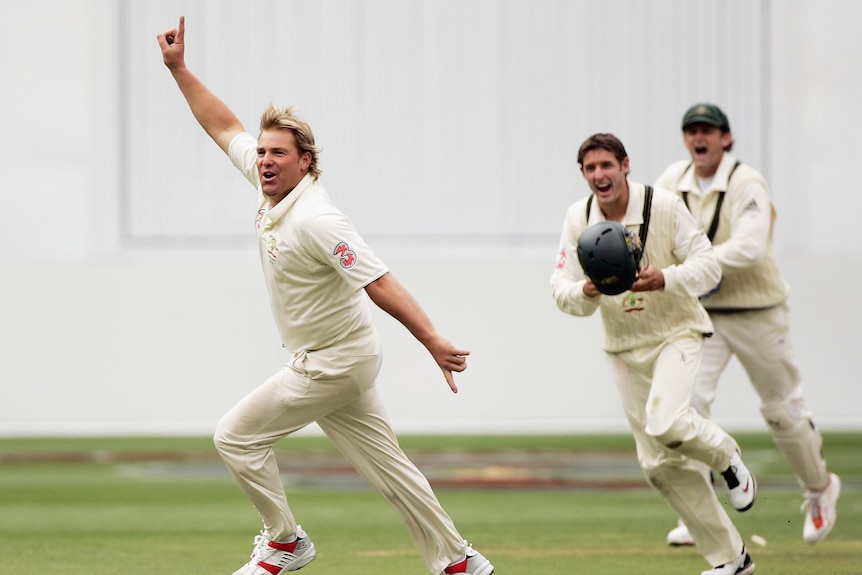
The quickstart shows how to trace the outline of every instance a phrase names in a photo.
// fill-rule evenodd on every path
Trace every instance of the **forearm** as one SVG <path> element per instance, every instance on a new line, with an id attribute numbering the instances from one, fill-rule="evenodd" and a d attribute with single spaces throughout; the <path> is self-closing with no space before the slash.
<path id="1" fill-rule="evenodd" d="M 688 248 L 681 250 L 676 250 L 676 254 L 684 262 L 679 265 L 670 266 L 662 270 L 665 280 L 665 290 L 671 293 L 688 296 L 699 296 L 709 292 L 718 284 L 721 278 L 721 268 L 717 258 L 705 234 L 701 233 L 688 238 Z"/>
<path id="2" fill-rule="evenodd" d="M 599 306 L 600 298 L 586 293 L 587 279 L 577 259 L 577 242 L 574 238 L 579 237 L 582 230 L 576 227 L 575 221 L 567 215 L 558 249 L 556 265 L 550 279 L 552 297 L 561 311 L 576 316 L 588 316 L 593 314 Z"/>
<path id="3" fill-rule="evenodd" d="M 226 153 L 233 137 L 244 129 L 240 121 L 220 98 L 215 95 L 185 66 L 175 69 L 171 69 L 171 73 L 195 118 L 205 131 L 219 146 Z"/>
<path id="4" fill-rule="evenodd" d="M 386 273 L 380 278 L 369 284 L 365 289 L 372 301 L 380 308 L 405 326 L 412 335 L 424 345 L 428 347 L 436 332 L 430 319 L 410 292 L 390 273 Z"/>
<path id="5" fill-rule="evenodd" d="M 458 389 L 453 378 L 453 372 L 460 372 L 466 369 L 466 357 L 471 353 L 467 350 L 455 347 L 446 339 L 437 333 L 430 320 L 416 300 L 389 272 L 364 287 L 374 303 L 400 322 L 425 346 L 441 369 L 451 390 L 457 394 Z"/>
<path id="6" fill-rule="evenodd" d="M 585 292 L 586 278 L 575 281 L 565 277 L 560 272 L 556 272 L 552 275 L 551 282 L 551 288 L 552 296 L 557 305 L 560 310 L 571 315 L 583 317 L 593 315 L 601 302 L 599 297 L 591 297 Z"/>

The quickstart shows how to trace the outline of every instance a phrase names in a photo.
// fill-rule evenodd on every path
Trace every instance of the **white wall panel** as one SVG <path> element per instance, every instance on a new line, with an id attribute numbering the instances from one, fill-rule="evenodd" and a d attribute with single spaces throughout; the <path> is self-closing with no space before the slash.
<path id="1" fill-rule="evenodd" d="M 684 156 L 677 124 L 684 109 L 695 100 L 714 99 L 729 112 L 740 158 L 766 170 L 779 211 L 777 238 L 791 294 L 794 340 L 810 406 L 822 428 L 859 428 L 861 399 L 855 358 L 862 307 L 854 305 L 862 262 L 855 227 L 838 216 L 862 212 L 862 196 L 848 180 L 862 151 L 855 129 L 862 123 L 862 75 L 856 73 L 862 42 L 856 28 L 862 4 L 848 0 L 716 1 L 678 0 L 440 2 L 234 1 L 30 0 L 5 4 L 0 30 L 4 132 L 0 152 L 0 434 L 209 432 L 227 408 L 285 361 L 267 305 L 248 221 L 253 192 L 195 124 L 161 62 L 154 36 L 184 13 L 190 18 L 190 63 L 252 128 L 268 101 L 295 103 L 315 127 L 324 149 L 325 183 L 405 285 L 414 292 L 442 332 L 471 351 L 470 370 L 458 376 L 460 394 L 450 395 L 430 357 L 399 323 L 375 309 L 386 356 L 379 382 L 397 429 L 421 432 L 586 431 L 627 428 L 601 351 L 600 318 L 578 319 L 557 311 L 547 285 L 563 209 L 586 191 L 572 162 L 576 147 L 593 130 L 613 131 L 623 137 L 632 155 L 634 177 L 651 180 L 671 158 Z M 712 413 L 721 425 L 763 430 L 758 401 L 738 362 L 731 363 Z M 507 242 L 507 250 L 440 249 L 442 243 Z M 242 245 L 236 250 L 174 249 L 184 245 L 210 245 Z"/>
<path id="2" fill-rule="evenodd" d="M 601 3 L 565 0 L 456 1 L 334 0 L 311 3 L 277 0 L 248 3 L 212 0 L 187 3 L 187 61 L 191 69 L 235 110 L 250 131 L 256 134 L 259 114 L 268 103 L 293 104 L 314 129 L 322 152 L 323 185 L 371 241 L 397 244 L 554 243 L 565 206 L 587 192 L 575 164 L 577 147 L 591 132 L 606 131 L 618 134 L 630 150 L 635 180 L 652 181 L 669 162 L 683 155 L 678 121 L 686 108 L 697 100 L 718 101 L 730 115 L 744 160 L 761 166 L 767 144 L 759 118 L 765 107 L 763 29 L 768 29 L 763 2 L 613 0 Z M 127 32 L 125 79 L 128 118 L 124 215 L 132 244 L 248 243 L 254 193 L 194 122 L 160 57 L 154 33 L 175 24 L 179 14 L 174 2 L 125 3 L 122 26 Z"/>

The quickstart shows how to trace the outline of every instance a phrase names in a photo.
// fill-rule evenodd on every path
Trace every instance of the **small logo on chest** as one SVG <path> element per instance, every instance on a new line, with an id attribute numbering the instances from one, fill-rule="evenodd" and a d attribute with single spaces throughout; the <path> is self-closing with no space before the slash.
<path id="1" fill-rule="evenodd" d="M 621 303 L 624 313 L 639 312 L 644 310 L 643 304 L 644 298 L 631 292 L 625 294 L 621 301 Z"/>
<path id="2" fill-rule="evenodd" d="M 268 258 L 272 261 L 277 260 L 279 251 L 277 245 L 277 241 L 274 236 L 270 236 L 270 237 L 266 243 L 266 251 Z"/>

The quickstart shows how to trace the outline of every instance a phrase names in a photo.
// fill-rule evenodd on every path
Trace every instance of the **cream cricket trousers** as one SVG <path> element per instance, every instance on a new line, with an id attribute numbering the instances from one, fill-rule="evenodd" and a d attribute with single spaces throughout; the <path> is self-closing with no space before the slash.
<path id="1" fill-rule="evenodd" d="M 213 437 L 217 450 L 240 487 L 261 515 L 266 532 L 277 541 L 295 534 L 297 523 L 288 504 L 273 448 L 277 441 L 315 421 L 361 475 L 373 485 L 401 517 L 425 564 L 431 573 L 440 573 L 451 562 L 463 556 L 467 545 L 438 501 L 427 480 L 401 449 L 389 423 L 375 386 L 375 379 L 382 363 L 375 332 L 365 338 L 327 349 L 297 353 L 280 372 L 272 376 L 233 407 L 220 421 Z"/>
<path id="2" fill-rule="evenodd" d="M 745 370 L 761 402 L 761 413 L 769 426 L 775 442 L 792 467 L 800 485 L 806 489 L 818 491 L 826 487 L 829 481 L 826 463 L 822 456 L 822 436 L 814 424 L 802 391 L 802 377 L 795 361 L 790 336 L 789 309 L 786 303 L 772 308 L 728 313 L 710 313 L 715 333 L 704 345 L 702 362 L 695 385 L 692 403 L 699 413 L 709 418 L 712 403 L 715 399 L 720 377 L 734 354 Z"/>
<path id="3" fill-rule="evenodd" d="M 625 412 L 635 438 L 639 462 L 649 482 L 667 501 L 688 527 L 698 549 L 711 566 L 724 564 L 738 557 L 743 549 L 743 540 L 720 502 L 699 461 L 718 471 L 725 470 L 738 446 L 734 439 L 713 422 L 702 416 L 691 407 L 691 396 L 700 360 L 703 335 L 690 333 L 669 339 L 656 347 L 646 347 L 607 356 L 615 376 Z"/>

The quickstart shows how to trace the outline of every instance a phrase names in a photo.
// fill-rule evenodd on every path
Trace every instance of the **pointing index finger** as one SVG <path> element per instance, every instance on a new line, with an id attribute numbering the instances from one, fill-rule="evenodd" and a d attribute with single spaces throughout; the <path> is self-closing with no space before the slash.
<path id="1" fill-rule="evenodd" d="M 165 34 L 165 40 L 168 45 L 178 44 L 182 45 L 184 42 L 184 33 L 185 29 L 184 22 L 184 16 L 180 16 L 179 25 L 177 29 L 173 29 Z"/>
<path id="2" fill-rule="evenodd" d="M 173 41 L 180 44 L 184 44 L 184 33 L 185 31 L 184 16 L 180 16 L 179 23 L 178 31 L 176 36 Z"/>

